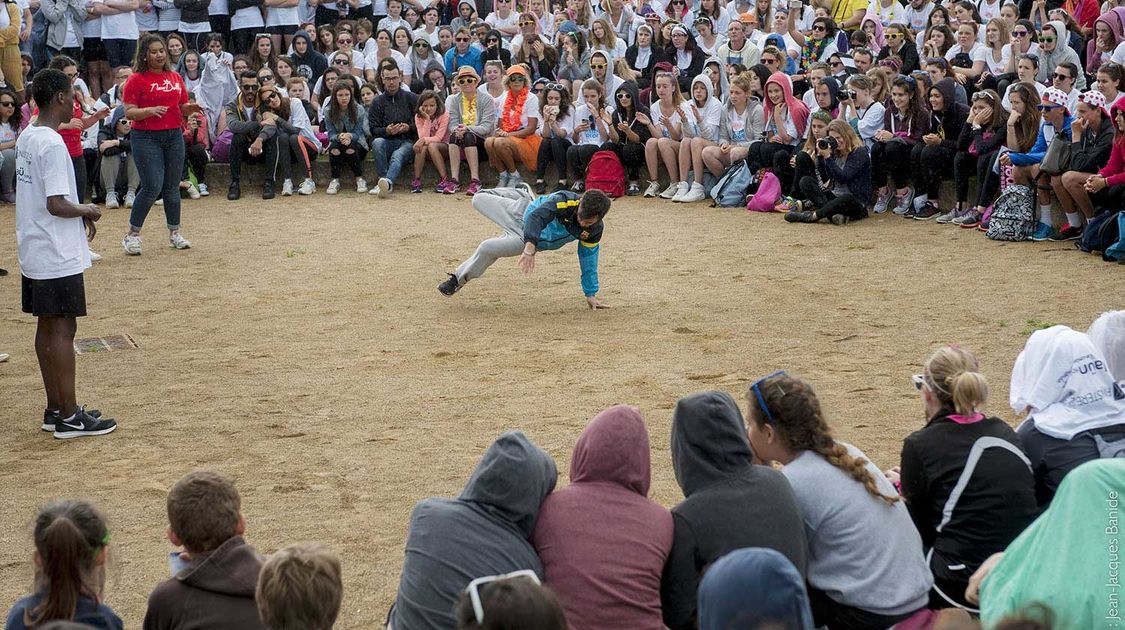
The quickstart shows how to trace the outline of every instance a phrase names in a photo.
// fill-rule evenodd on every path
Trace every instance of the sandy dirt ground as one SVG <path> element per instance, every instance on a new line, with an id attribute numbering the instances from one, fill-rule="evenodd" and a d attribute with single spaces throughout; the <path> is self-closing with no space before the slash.
<path id="1" fill-rule="evenodd" d="M 13 272 L 0 282 L 0 350 L 13 356 L 0 370 L 2 526 L 0 530 L 0 604 L 5 609 L 32 584 L 30 524 L 38 505 L 55 496 L 95 498 L 110 517 L 113 559 L 104 599 L 134 628 L 139 627 L 148 593 L 168 573 L 164 496 L 177 477 L 196 467 L 217 468 L 238 480 L 250 542 L 265 553 L 296 541 L 326 541 L 344 557 L 346 591 L 340 629 L 374 628 L 394 597 L 409 512 L 421 497 L 456 494 L 485 447 L 503 430 L 520 428 L 554 456 L 565 484 L 571 449 L 586 422 L 607 405 L 630 402 L 643 410 L 651 431 L 653 498 L 670 508 L 681 498 L 668 457 L 671 414 L 676 398 L 704 389 L 728 390 L 744 404 L 747 384 L 780 367 L 812 379 L 839 438 L 854 442 L 883 467 L 896 464 L 902 438 L 922 424 L 921 404 L 909 380 L 931 349 L 957 341 L 977 352 L 993 387 L 989 410 L 1015 423 L 1006 401 L 1011 366 L 1032 327 L 1050 321 L 1085 329 L 1102 310 L 1121 307 L 1123 269 L 1075 251 L 1071 243 L 999 244 L 974 231 L 882 216 L 844 227 L 788 225 L 779 216 L 630 199 L 614 203 L 601 252 L 602 297 L 613 310 L 589 312 L 581 296 L 574 247 L 540 256 L 534 275 L 520 275 L 515 259 L 505 260 L 450 299 L 434 288 L 480 241 L 498 232 L 461 197 L 397 194 L 390 202 L 349 194 L 259 201 L 234 204 L 216 197 L 184 204 L 185 234 L 196 246 L 189 251 L 169 251 L 159 206 L 148 219 L 142 257 L 125 257 L 119 246 L 129 211 L 107 211 L 93 248 L 107 256 L 85 276 L 90 316 L 79 320 L 79 338 L 128 333 L 140 349 L 78 356 L 79 399 L 116 416 L 121 428 L 109 437 L 62 442 L 40 432 L 41 384 L 33 349 L 34 319 L 20 313 L 12 206 L 0 207 L 0 264 Z"/>

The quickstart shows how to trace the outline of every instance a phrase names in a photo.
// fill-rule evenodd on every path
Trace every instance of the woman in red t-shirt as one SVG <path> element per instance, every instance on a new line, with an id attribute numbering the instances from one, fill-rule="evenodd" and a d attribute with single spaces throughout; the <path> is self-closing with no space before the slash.
<path id="1" fill-rule="evenodd" d="M 87 199 L 87 169 L 82 146 L 82 132 L 107 117 L 113 110 L 106 108 L 88 115 L 81 101 L 82 96 L 79 90 L 74 89 L 74 99 L 72 117 L 70 121 L 59 125 L 58 132 L 64 141 L 72 162 L 78 196 L 78 203 L 85 203 Z M 58 55 L 53 58 L 47 68 L 58 70 L 66 74 L 73 89 L 78 75 L 78 67 L 76 62 L 68 56 Z"/>
<path id="2" fill-rule="evenodd" d="M 188 249 L 192 244 L 180 234 L 180 183 L 185 155 L 185 147 L 181 129 L 183 117 L 202 111 L 197 104 L 189 103 L 188 91 L 180 75 L 171 69 L 164 38 L 150 33 L 139 40 L 133 75 L 125 83 L 122 97 L 126 117 L 133 122 L 131 136 L 133 155 L 140 177 L 140 185 L 130 214 L 130 230 L 121 242 L 127 255 L 141 255 L 140 230 L 153 203 L 162 195 L 167 224 L 170 231 L 169 245 L 176 249 Z"/>

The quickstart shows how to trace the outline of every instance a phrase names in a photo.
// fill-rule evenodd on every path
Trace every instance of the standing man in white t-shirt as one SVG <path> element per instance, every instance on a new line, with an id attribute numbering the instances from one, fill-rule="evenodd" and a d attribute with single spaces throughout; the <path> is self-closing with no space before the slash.
<path id="1" fill-rule="evenodd" d="M 86 315 L 83 273 L 91 264 L 86 235 L 87 228 L 93 235 L 95 223 L 102 215 L 94 204 L 77 204 L 77 190 L 68 152 L 56 127 L 72 119 L 73 93 L 70 80 L 62 71 L 47 69 L 38 73 L 30 89 L 32 97 L 39 106 L 38 119 L 22 132 L 16 144 L 17 169 L 16 230 L 22 279 L 22 310 L 38 318 L 35 346 L 47 398 L 42 427 L 61 439 L 108 434 L 117 428 L 116 422 L 77 404 L 75 389 L 75 357 L 73 345 L 78 317 Z"/>

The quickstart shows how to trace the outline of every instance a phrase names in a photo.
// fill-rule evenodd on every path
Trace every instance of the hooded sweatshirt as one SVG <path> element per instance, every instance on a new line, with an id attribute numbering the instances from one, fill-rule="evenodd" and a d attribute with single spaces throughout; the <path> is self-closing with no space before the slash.
<path id="1" fill-rule="evenodd" d="M 1083 65 L 1078 55 L 1069 45 L 1069 34 L 1064 22 L 1057 20 L 1046 23 L 1053 28 L 1057 36 L 1054 50 L 1050 53 L 1045 52 L 1041 45 L 1039 51 L 1039 67 L 1036 78 L 1039 83 L 1050 84 L 1052 76 L 1056 68 L 1060 63 L 1069 62 L 1081 69 Z M 1086 90 L 1086 79 L 1084 73 L 1079 72 L 1074 88 L 1082 91 Z"/>
<path id="2" fill-rule="evenodd" d="M 1088 328 L 1087 334 L 1096 347 L 1101 350 L 1106 359 L 1109 371 L 1114 379 L 1120 384 L 1125 383 L 1125 311 L 1118 310 L 1104 313 Z"/>
<path id="3" fill-rule="evenodd" d="M 296 54 L 295 49 L 291 56 L 295 63 L 294 74 L 305 78 L 310 86 L 315 85 L 328 66 L 325 56 L 316 50 L 312 37 L 302 29 L 298 29 L 293 36 L 294 40 L 303 39 L 307 45 L 306 52 L 302 55 Z"/>
<path id="4" fill-rule="evenodd" d="M 634 110 L 633 115 L 628 115 L 620 108 L 614 109 L 612 121 L 615 128 L 619 122 L 625 122 L 629 124 L 631 129 L 639 136 L 638 143 L 643 146 L 651 136 L 649 126 L 641 123 L 635 118 L 638 112 L 648 116 L 650 111 L 641 101 L 637 84 L 631 81 L 626 81 L 614 92 L 613 103 L 617 102 L 617 94 L 623 92 L 630 94 Z M 624 134 L 619 134 L 619 142 L 624 145 L 630 141 Z"/>
<path id="5" fill-rule="evenodd" d="M 1115 132 L 1109 160 L 1106 165 L 1099 170 L 1097 174 L 1106 178 L 1107 186 L 1114 186 L 1125 183 L 1125 136 L 1121 136 Z M 1110 119 L 1115 120 L 1119 111 L 1125 111 L 1125 95 L 1111 105 L 1110 114 Z"/>
<path id="6" fill-rule="evenodd" d="M 810 112 L 808 107 L 799 99 L 793 95 L 791 79 L 785 73 L 775 72 L 767 80 L 762 92 L 765 94 L 764 109 L 767 130 L 775 130 L 773 112 L 776 104 L 769 99 L 768 92 L 768 85 L 774 84 L 780 87 L 783 93 L 783 100 L 786 105 L 788 119 L 797 133 L 791 139 L 790 144 L 797 144 L 805 135 Z M 791 131 L 787 131 L 791 136 Z"/>
<path id="7" fill-rule="evenodd" d="M 799 573 L 785 556 L 775 550 L 760 548 L 746 548 L 730 552 L 712 565 L 701 582 L 698 596 L 699 630 L 740 630 L 746 628 L 783 628 L 787 630 L 810 630 L 814 627 L 810 604 L 804 581 Z"/>
<path id="8" fill-rule="evenodd" d="M 765 127 L 764 113 L 762 103 L 757 97 L 748 96 L 747 103 L 744 111 L 740 115 L 736 110 L 733 104 L 728 103 L 721 111 L 718 143 L 742 146 L 746 146 L 760 139 Z"/>
<path id="9" fill-rule="evenodd" d="M 753 465 L 745 424 L 734 398 L 723 392 L 702 392 L 679 400 L 673 413 L 671 451 L 675 476 L 686 498 L 672 510 L 675 526 L 675 540 L 664 574 L 662 593 L 664 621 L 671 630 L 693 628 L 699 581 L 708 565 L 733 550 L 748 547 L 763 547 L 780 551 L 804 577 L 807 560 L 807 546 L 802 519 L 793 491 L 783 474 L 769 467 Z"/>
<path id="10" fill-rule="evenodd" d="M 948 77 L 939 81 L 933 88 L 941 94 L 942 98 L 944 111 L 940 112 L 931 112 L 930 133 L 938 134 L 942 138 L 940 146 L 949 150 L 955 150 L 969 114 L 969 108 L 955 100 L 955 81 Z"/>
<path id="11" fill-rule="evenodd" d="M 530 541 L 542 502 L 555 486 L 557 475 L 556 467 L 551 457 L 520 432 L 509 432 L 500 436 L 487 450 L 457 499 L 429 498 L 417 503 L 411 516 L 405 551 L 405 558 L 395 603 L 390 618 L 391 627 L 401 630 L 449 630 L 457 626 L 453 608 L 465 588 L 474 578 L 530 569 L 543 576 L 542 565 Z"/>
<path id="12" fill-rule="evenodd" d="M 712 142 L 716 142 L 718 138 L 722 108 L 722 104 L 714 95 L 713 83 L 708 75 L 700 74 L 693 79 L 685 104 L 685 108 L 690 114 L 685 121 L 684 130 L 684 136 L 688 138 L 699 137 Z M 704 105 L 700 108 L 694 97 L 694 91 L 697 84 L 705 86 L 707 96 Z M 694 114 L 697 110 L 701 117 L 697 120 Z"/>
<path id="13" fill-rule="evenodd" d="M 193 630 L 203 628 L 210 630 L 241 630 L 266 629 L 259 617 L 255 599 L 256 586 L 263 559 L 241 536 L 234 536 L 212 552 L 196 555 L 187 567 L 178 572 L 175 576 L 159 584 L 150 595 L 143 625 L 144 630 Z"/>
<path id="14" fill-rule="evenodd" d="M 878 13 L 869 7 L 867 12 L 860 24 L 859 30 L 864 30 L 868 23 L 873 24 L 875 31 L 873 37 L 869 37 L 869 41 L 868 48 L 874 50 L 881 50 L 885 45 L 882 20 Z"/>
<path id="15" fill-rule="evenodd" d="M 1112 42 L 1110 50 L 1104 52 L 1107 62 L 1125 38 L 1125 7 L 1116 7 L 1096 18 L 1094 30 L 1096 31 L 1096 24 L 1100 22 L 1106 25 L 1111 32 Z M 1088 74 L 1093 75 L 1103 62 L 1103 51 L 1099 50 L 1096 35 L 1090 37 L 1086 47 L 1086 70 Z"/>
<path id="16" fill-rule="evenodd" d="M 661 574 L 673 542 L 673 519 L 668 510 L 646 498 L 650 487 L 650 457 L 649 438 L 643 416 L 633 407 L 618 405 L 603 411 L 591 421 L 577 441 L 571 460 L 570 485 L 551 494 L 543 503 L 532 541 L 543 563 L 545 582 L 560 598 L 571 630 L 599 630 L 609 628 L 628 628 L 632 630 L 663 630 L 660 601 Z"/>
<path id="17" fill-rule="evenodd" d="M 1109 159 L 1114 139 L 1113 121 L 1103 113 L 1100 125 L 1096 128 L 1089 127 L 1083 131 L 1080 142 L 1072 143 L 1070 160 L 1067 170 L 1085 173 L 1095 173 L 1100 169 L 1105 166 Z"/>

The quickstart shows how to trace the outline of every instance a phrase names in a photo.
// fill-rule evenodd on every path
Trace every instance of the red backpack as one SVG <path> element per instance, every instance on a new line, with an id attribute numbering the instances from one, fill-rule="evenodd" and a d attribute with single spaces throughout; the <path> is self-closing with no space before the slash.
<path id="1" fill-rule="evenodd" d="M 602 191 L 612 198 L 617 198 L 625 195 L 626 189 L 624 168 L 619 158 L 615 152 L 607 150 L 602 150 L 593 154 L 589 163 L 585 183 L 586 190 L 594 189 Z"/>

